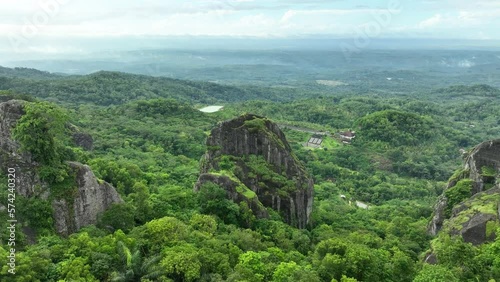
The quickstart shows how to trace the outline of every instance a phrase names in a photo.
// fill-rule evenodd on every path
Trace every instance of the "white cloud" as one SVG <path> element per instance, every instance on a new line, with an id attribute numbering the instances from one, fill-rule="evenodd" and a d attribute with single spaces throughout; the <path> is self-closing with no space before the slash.
<path id="1" fill-rule="evenodd" d="M 417 26 L 422 29 L 428 29 L 432 28 L 445 29 L 468 28 L 476 27 L 485 26 L 490 23 L 490 21 L 500 18 L 500 11 L 492 11 L 459 11 L 455 13 L 451 14 L 436 14 L 431 17 L 424 20 L 420 22 Z"/>
<path id="2" fill-rule="evenodd" d="M 289 10 L 285 13 L 281 19 L 282 22 L 287 22 L 294 18 L 299 17 L 305 17 L 313 19 L 317 17 L 334 16 L 344 16 L 356 14 L 360 14 L 360 15 L 364 14 L 368 15 L 371 13 L 381 11 L 377 9 L 323 9 L 321 10 Z M 334 20 L 332 17 L 330 20 Z"/>
<path id="3" fill-rule="evenodd" d="M 437 14 L 419 23 L 418 26 L 421 28 L 431 28 L 440 25 L 442 25 L 445 20 L 445 18 L 444 16 L 440 14 Z"/>
<path id="4" fill-rule="evenodd" d="M 324 0 L 154 0 L 134 1 L 130 0 L 65 0 L 69 3 L 60 7 L 60 11 L 45 24 L 38 27 L 37 36 L 90 36 L 145 35 L 206 35 L 285 36 L 307 34 L 333 34 L 341 36 L 352 35 L 355 28 L 362 28 L 374 21 L 374 14 L 387 12 L 387 10 L 367 7 L 384 7 L 387 1 L 358 1 L 355 5 L 346 1 Z M 452 33 L 465 36 L 477 35 L 479 30 L 484 31 L 482 35 L 498 38 L 492 30 L 499 30 L 500 8 L 500 0 L 421 0 L 410 5 L 401 0 L 402 10 L 400 15 L 394 14 L 388 26 L 383 26 L 382 35 L 402 34 L 408 32 L 433 34 L 437 36 L 447 35 Z M 40 11 L 39 0 L 0 0 L 0 36 L 12 33 L 19 34 L 26 23 L 24 19 L 31 19 L 35 13 Z M 432 8 L 439 9 L 439 13 L 428 13 L 432 3 Z M 470 29 L 467 34 L 463 32 L 464 28 Z"/>

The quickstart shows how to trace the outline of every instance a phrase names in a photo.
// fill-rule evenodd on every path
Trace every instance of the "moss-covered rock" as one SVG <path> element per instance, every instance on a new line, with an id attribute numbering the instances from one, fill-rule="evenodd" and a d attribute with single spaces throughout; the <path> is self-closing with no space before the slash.
<path id="1" fill-rule="evenodd" d="M 209 180 L 207 174 L 211 174 L 214 181 L 221 182 L 227 186 L 222 185 L 228 192 L 228 196 L 238 202 L 245 201 L 257 217 L 261 214 L 260 207 L 252 203 L 255 199 L 265 207 L 269 207 L 277 211 L 287 223 L 300 228 L 306 228 L 312 211 L 313 191 L 313 182 L 306 172 L 304 167 L 292 151 L 283 133 L 276 124 L 265 118 L 250 114 L 246 114 L 240 117 L 220 124 L 212 130 L 210 135 L 207 139 L 207 151 L 201 161 L 201 176 L 194 190 L 200 189 L 202 183 Z M 223 181 L 222 176 L 226 177 L 231 182 Z M 241 194 L 231 196 L 233 192 Z"/>
<path id="2" fill-rule="evenodd" d="M 469 242 L 477 245 L 493 240 L 495 235 L 494 231 L 499 224 L 500 220 L 500 188 L 498 179 L 500 167 L 500 139 L 481 143 L 473 149 L 465 159 L 465 163 L 464 168 L 457 171 L 450 179 L 447 187 L 436 204 L 433 217 L 429 226 L 429 233 L 434 236 L 441 230 L 449 234 L 462 236 L 465 242 Z"/>

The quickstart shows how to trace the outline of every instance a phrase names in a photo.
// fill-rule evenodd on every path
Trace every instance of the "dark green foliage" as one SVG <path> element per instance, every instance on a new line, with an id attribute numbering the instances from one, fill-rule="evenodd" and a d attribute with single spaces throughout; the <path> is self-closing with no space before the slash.
<path id="1" fill-rule="evenodd" d="M 134 207 L 128 204 L 113 204 L 110 208 L 103 213 L 100 218 L 97 225 L 102 228 L 113 232 L 117 230 L 121 230 L 127 232 L 131 230 L 135 225 L 134 218 Z"/>
<path id="2" fill-rule="evenodd" d="M 244 164 L 248 169 L 249 171 L 247 176 L 251 179 L 254 179 L 260 183 L 262 187 L 261 188 L 271 191 L 277 191 L 278 194 L 285 197 L 292 193 L 297 189 L 296 183 L 292 180 L 283 175 L 284 171 L 282 174 L 278 173 L 279 169 L 270 164 L 261 156 L 254 155 L 250 155 L 244 160 Z"/>
<path id="3" fill-rule="evenodd" d="M 359 132 L 359 138 L 365 141 L 380 141 L 389 143 L 392 146 L 415 145 L 427 142 L 436 134 L 432 133 L 436 129 L 430 119 L 414 114 L 406 112 L 391 110 L 384 110 L 386 111 L 376 112 L 360 119 L 357 124 L 360 129 Z"/>
<path id="4" fill-rule="evenodd" d="M 17 199 L 17 204 L 19 207 L 18 216 L 22 219 L 23 223 L 39 231 L 48 231 L 49 234 L 53 229 L 53 210 L 50 202 L 48 201 L 36 198 L 25 198 L 20 195 Z"/>
<path id="5" fill-rule="evenodd" d="M 198 201 L 201 213 L 211 214 L 215 215 L 221 219 L 226 223 L 231 224 L 237 224 L 240 216 L 240 209 L 238 205 L 231 201 L 227 199 L 226 192 L 224 189 L 217 185 L 212 183 L 207 183 L 202 186 L 198 194 Z"/>
<path id="6" fill-rule="evenodd" d="M 500 89 L 496 88 L 489 85 L 481 84 L 469 86 L 463 85 L 458 85 L 440 89 L 433 91 L 436 94 L 441 95 L 452 98 L 467 96 L 486 97 L 500 97 Z"/>

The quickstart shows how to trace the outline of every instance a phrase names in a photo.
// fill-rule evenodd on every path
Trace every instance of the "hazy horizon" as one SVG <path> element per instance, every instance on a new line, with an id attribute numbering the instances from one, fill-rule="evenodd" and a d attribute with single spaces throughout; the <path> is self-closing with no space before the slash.
<path id="1" fill-rule="evenodd" d="M 21 59 L 43 59 L 67 55 L 87 55 L 94 52 L 151 49 L 255 49 L 306 48 L 348 51 L 367 49 L 396 49 L 400 48 L 451 49 L 500 49 L 500 1 L 490 0 L 469 1 L 433 0 L 418 1 L 382 0 L 371 1 L 277 0 L 268 1 L 258 0 L 199 0 L 181 1 L 175 0 L 163 1 L 149 0 L 138 3 L 134 1 L 88 1 L 74 0 L 14 1 L 0 0 L 2 7 L 0 14 L 0 53 L 4 59 L 0 63 Z"/>

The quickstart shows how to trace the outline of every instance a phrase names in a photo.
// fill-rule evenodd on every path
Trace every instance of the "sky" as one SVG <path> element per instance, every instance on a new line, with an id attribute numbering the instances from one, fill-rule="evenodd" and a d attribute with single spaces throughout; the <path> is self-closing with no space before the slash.
<path id="1" fill-rule="evenodd" d="M 331 0 L 149 0 L 0 0 L 0 51 L 10 49 L 18 51 L 37 48 L 47 51 L 60 52 L 62 47 L 56 39 L 76 39 L 111 38 L 133 36 L 216 36 L 272 38 L 298 38 L 308 36 L 319 36 L 335 38 L 356 38 L 360 39 L 385 38 L 426 38 L 488 40 L 500 40 L 500 0 Z M 77 47 L 66 44 L 67 51 Z"/>

